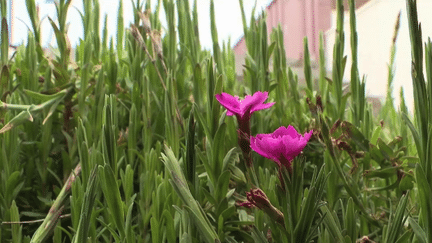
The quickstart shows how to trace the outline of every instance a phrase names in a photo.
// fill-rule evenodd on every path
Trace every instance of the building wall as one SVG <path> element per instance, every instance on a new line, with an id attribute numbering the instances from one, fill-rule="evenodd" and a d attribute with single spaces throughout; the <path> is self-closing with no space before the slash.
<path id="1" fill-rule="evenodd" d="M 268 36 L 270 36 L 271 31 L 280 24 L 283 29 L 286 54 L 288 60 L 298 60 L 303 58 L 303 38 L 307 36 L 312 59 L 318 59 L 319 55 L 319 32 L 328 30 L 331 25 L 331 20 L 332 0 L 275 0 L 266 8 L 267 20 L 267 24 Z M 238 76 L 242 73 L 246 48 L 243 37 L 234 48 L 236 59 L 236 69 Z"/>
<path id="2" fill-rule="evenodd" d="M 331 10 L 331 0 L 277 0 L 272 2 L 267 8 L 267 23 L 269 33 L 274 28 L 281 24 L 284 34 L 284 38 L 287 58 L 296 60 L 303 58 L 303 37 L 308 36 L 309 46 L 312 58 L 318 58 L 319 44 L 319 32 L 330 28 Z"/>
<path id="3" fill-rule="evenodd" d="M 236 73 L 237 75 L 241 75 L 243 71 L 243 66 L 245 63 L 245 59 L 247 50 L 245 41 L 244 36 L 243 36 L 233 48 L 235 57 L 235 65 Z"/>
<path id="4" fill-rule="evenodd" d="M 395 60 L 394 87 L 393 97 L 395 98 L 395 105 L 398 106 L 400 102 L 399 95 L 400 87 L 404 87 L 405 99 L 411 111 L 413 110 L 413 102 L 411 72 L 411 51 L 405 0 L 372 0 L 363 6 L 356 12 L 358 39 L 358 60 L 359 72 L 361 76 L 366 75 L 366 87 L 368 95 L 385 98 L 387 90 L 388 69 L 387 69 L 390 58 L 390 51 L 396 19 L 400 10 L 401 12 L 400 29 L 397 41 Z M 430 17 L 430 9 L 432 9 L 432 1 L 428 0 L 417 0 L 418 13 L 422 28 L 424 43 L 428 36 L 432 36 L 432 20 Z M 348 57 L 344 79 L 349 83 L 349 78 L 351 63 L 350 34 L 349 25 L 349 13 L 346 13 L 344 22 L 345 40 L 345 53 Z M 335 12 L 333 15 L 332 28 L 326 32 L 325 36 L 327 44 L 326 51 L 326 60 L 327 69 L 330 70 L 332 65 L 332 56 L 335 33 Z"/>

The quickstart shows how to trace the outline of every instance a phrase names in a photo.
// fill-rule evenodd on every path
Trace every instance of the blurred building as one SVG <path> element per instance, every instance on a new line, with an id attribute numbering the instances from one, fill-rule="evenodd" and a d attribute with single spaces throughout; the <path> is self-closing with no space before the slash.
<path id="1" fill-rule="evenodd" d="M 287 61 L 298 75 L 301 80 L 303 77 L 302 64 L 303 54 L 303 39 L 305 36 L 308 38 L 310 55 L 313 63 L 316 63 L 319 57 L 319 33 L 327 31 L 332 28 L 332 15 L 335 11 L 336 5 L 336 0 L 274 0 L 265 8 L 268 33 L 269 37 L 273 28 L 275 28 L 280 24 L 283 31 Z M 238 75 L 242 75 L 244 60 L 246 53 L 246 46 L 244 37 L 242 37 L 234 48 L 236 63 L 236 71 Z M 371 0 L 356 0 L 356 8 L 359 8 Z M 349 9 L 345 0 L 345 9 Z"/>
<path id="2" fill-rule="evenodd" d="M 408 25 L 406 6 L 406 0 L 371 0 L 356 11 L 358 42 L 358 64 L 360 75 L 366 75 L 366 87 L 368 95 L 385 97 L 387 91 L 388 69 L 388 65 L 390 61 L 390 52 L 396 20 L 399 13 L 401 13 L 400 26 L 396 44 L 395 65 L 393 86 L 394 86 L 393 92 L 394 104 L 398 107 L 400 102 L 399 95 L 400 88 L 403 87 L 405 96 L 406 103 L 409 109 L 413 112 L 413 92 L 411 74 L 411 48 Z M 421 23 L 423 39 L 423 43 L 427 42 L 428 37 L 432 36 L 432 18 L 429 16 L 432 5 L 432 0 L 417 0 L 418 19 Z M 351 59 L 349 54 L 350 46 L 349 14 L 346 14 L 344 26 L 345 36 L 345 53 L 348 54 L 347 67 L 351 66 Z M 326 56 L 331 59 L 335 33 L 334 23 L 331 28 L 325 33 L 325 38 L 327 43 Z M 329 60 L 327 64 L 328 71 L 332 66 Z M 349 72 L 345 72 L 345 78 L 348 79 Z M 332 19 L 335 19 L 335 13 L 332 13 Z"/>
<path id="3" fill-rule="evenodd" d="M 399 96 L 400 87 L 403 87 L 407 104 L 411 111 L 413 106 L 411 71 L 411 50 L 409 37 L 408 22 L 406 12 L 406 0 L 356 0 L 356 12 L 358 43 L 358 62 L 359 72 L 361 76 L 365 75 L 367 95 L 375 100 L 384 99 L 387 91 L 388 67 L 390 60 L 390 50 L 392 43 L 394 29 L 397 16 L 401 12 L 400 28 L 396 47 L 393 97 L 397 107 L 400 101 Z M 319 31 L 324 33 L 326 64 L 327 71 L 331 72 L 333 51 L 336 29 L 336 0 L 273 0 L 266 9 L 268 32 L 269 36 L 273 28 L 280 24 L 283 30 L 287 61 L 293 70 L 299 77 L 300 81 L 304 80 L 303 67 L 303 41 L 304 35 L 308 38 L 314 77 L 318 77 L 319 39 Z M 432 6 L 432 0 L 417 0 L 418 13 L 422 28 L 424 43 L 432 34 L 432 20 L 429 13 Z M 349 13 L 349 8 L 346 0 L 344 2 L 345 15 L 344 20 L 345 42 L 345 53 L 348 57 L 344 79 L 349 83 L 351 61 Z M 246 52 L 245 39 L 241 38 L 234 48 L 237 75 L 241 76 Z"/>

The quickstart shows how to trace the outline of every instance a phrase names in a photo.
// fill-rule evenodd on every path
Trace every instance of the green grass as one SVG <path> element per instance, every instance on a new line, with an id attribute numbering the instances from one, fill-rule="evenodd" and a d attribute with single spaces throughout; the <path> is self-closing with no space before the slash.
<path id="1" fill-rule="evenodd" d="M 378 117 L 373 117 L 371 105 L 366 102 L 364 81 L 360 76 L 357 64 L 357 44 L 354 0 L 349 0 L 351 37 L 344 34 L 342 0 L 337 1 L 337 32 L 333 59 L 324 57 L 324 42 L 321 34 L 319 77 L 312 77 L 307 38 L 304 43 L 306 87 L 299 87 L 297 75 L 287 66 L 281 28 L 274 28 L 268 40 L 265 14 L 256 18 L 253 11 L 249 24 L 240 0 L 247 54 L 242 81 L 237 81 L 233 51 L 228 43 L 218 43 L 213 0 L 210 5 L 210 17 L 213 46 L 211 52 L 200 47 L 196 0 L 191 9 L 189 1 L 160 0 L 155 9 L 150 9 L 150 1 L 133 1 L 134 23 L 126 29 L 123 24 L 122 3 L 119 7 L 116 46 L 107 34 L 107 19 L 101 19 L 98 10 L 102 0 L 84 0 L 82 16 L 84 36 L 73 50 L 66 35 L 66 20 L 71 1 L 57 0 L 57 21 L 48 20 L 53 28 L 58 47 L 53 58 L 46 55 L 40 41 L 40 20 L 33 0 L 25 0 L 32 26 L 27 45 L 19 46 L 15 54 L 10 58 L 6 18 L 6 0 L 0 0 L 2 22 L 0 76 L 0 242 L 318 242 L 352 242 L 367 237 L 376 242 L 428 242 L 432 240 L 431 167 L 432 147 L 432 42 L 423 45 L 414 0 L 407 0 L 412 54 L 415 115 L 408 114 L 403 99 L 399 111 L 394 108 L 390 92 Z M 293 125 L 301 134 L 313 130 L 312 138 L 289 170 L 281 169 L 272 161 L 252 152 L 253 168 L 245 166 L 244 155 L 239 147 L 236 117 L 229 117 L 214 95 L 225 92 L 242 98 L 257 91 L 269 91 L 268 102 L 277 102 L 272 108 L 255 112 L 250 121 L 250 134 L 271 133 L 279 127 Z M 237 204 L 246 200 L 246 193 L 257 187 L 265 194 L 269 207 L 248 209 Z M 396 49 L 391 47 L 388 86 L 392 87 L 394 54 Z M 343 93 L 342 76 L 350 71 L 350 93 Z M 164 9 L 168 28 L 162 30 L 159 13 Z M 324 60 L 332 61 L 333 73 L 326 73 Z M 351 53 L 352 67 L 346 67 L 344 53 Z M 100 21 L 104 22 L 101 36 L 98 30 Z M 350 38 L 350 46 L 344 46 L 345 38 Z"/>

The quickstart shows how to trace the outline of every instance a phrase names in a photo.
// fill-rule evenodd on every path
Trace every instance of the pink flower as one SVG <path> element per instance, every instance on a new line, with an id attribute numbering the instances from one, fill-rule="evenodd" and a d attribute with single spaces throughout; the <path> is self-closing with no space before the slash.
<path id="1" fill-rule="evenodd" d="M 251 135 L 250 128 L 250 119 L 253 112 L 260 110 L 269 108 L 275 104 L 274 102 L 270 103 L 264 103 L 268 97 L 268 92 L 263 92 L 257 91 L 252 96 L 248 95 L 243 99 L 241 101 L 238 97 L 234 97 L 231 95 L 226 93 L 216 94 L 216 98 L 220 103 L 223 106 L 227 109 L 227 115 L 231 116 L 235 115 L 237 119 L 238 125 L 238 143 L 243 153 L 246 163 L 248 167 L 252 166 L 252 162 L 250 142 L 249 140 Z"/>
<path id="2" fill-rule="evenodd" d="M 304 134 L 303 136 L 296 131 L 295 128 L 290 125 L 287 127 L 281 127 L 276 130 L 271 134 L 259 134 L 255 137 L 251 136 L 250 139 L 251 148 L 256 152 L 262 156 L 270 159 L 276 162 L 279 166 L 283 165 L 290 170 L 291 162 L 305 147 L 312 134 L 312 130 Z"/>
<path id="3" fill-rule="evenodd" d="M 275 102 L 269 103 L 264 104 L 264 102 L 268 97 L 268 92 L 264 92 L 258 91 L 253 94 L 252 96 L 248 95 L 242 100 L 238 97 L 234 97 L 227 93 L 216 94 L 216 98 L 220 103 L 223 106 L 227 109 L 227 115 L 230 116 L 236 115 L 240 119 L 246 118 L 250 118 L 251 114 L 256 111 L 269 108 L 275 104 Z"/>

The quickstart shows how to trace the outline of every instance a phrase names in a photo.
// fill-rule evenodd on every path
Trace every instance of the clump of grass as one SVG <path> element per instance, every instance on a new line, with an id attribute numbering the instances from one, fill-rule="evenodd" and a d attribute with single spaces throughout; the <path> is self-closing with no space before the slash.
<path id="1" fill-rule="evenodd" d="M 281 27 L 274 29 L 268 40 L 265 13 L 246 24 L 246 14 L 240 1 L 247 52 L 242 83 L 235 78 L 234 54 L 228 43 L 218 43 L 214 3 L 209 4 L 213 47 L 212 53 L 202 49 L 199 42 L 197 0 L 191 6 L 188 1 L 161 0 L 153 10 L 149 1 L 133 1 L 134 22 L 129 28 L 124 28 L 123 7 L 120 0 L 115 44 L 107 35 L 107 17 L 100 36 L 99 0 L 83 0 L 82 21 L 85 35 L 73 50 L 67 39 L 67 16 L 71 0 L 56 0 L 57 21 L 50 20 L 58 46 L 53 57 L 46 55 L 40 42 L 41 28 L 35 0 L 25 0 L 32 26 L 27 45 L 19 46 L 13 57 L 9 56 L 6 0 L 0 4 L 2 23 L 0 77 L 0 242 L 9 242 L 202 242 L 348 242 L 372 240 L 376 242 L 429 242 L 432 236 L 432 210 L 430 206 L 431 148 L 430 118 L 432 103 L 432 45 L 430 41 L 423 47 L 415 0 L 407 0 L 412 51 L 415 114 L 413 123 L 402 100 L 400 111 L 394 110 L 390 95 L 380 116 L 384 124 L 372 116 L 371 109 L 365 98 L 364 83 L 357 66 L 357 43 L 354 1 L 349 0 L 351 37 L 350 93 L 343 92 L 342 79 L 345 69 L 343 20 L 344 16 L 342 0 L 337 1 L 337 33 L 332 60 L 333 73 L 325 72 L 324 39 L 320 38 L 320 77 L 312 77 L 307 38 L 304 43 L 304 69 L 307 87 L 299 87 L 297 75 L 287 65 Z M 224 92 L 242 98 L 257 91 L 267 91 L 269 102 L 276 102 L 273 107 L 250 118 L 248 135 L 268 134 L 280 127 L 292 125 L 301 135 L 313 130 L 302 153 L 283 167 L 239 146 L 248 145 L 250 137 L 241 137 L 236 120 L 225 118 L 230 114 L 217 102 L 216 95 Z M 166 14 L 167 29 L 163 32 L 159 14 L 163 7 Z M 389 67 L 389 88 L 393 74 L 392 60 Z"/>

